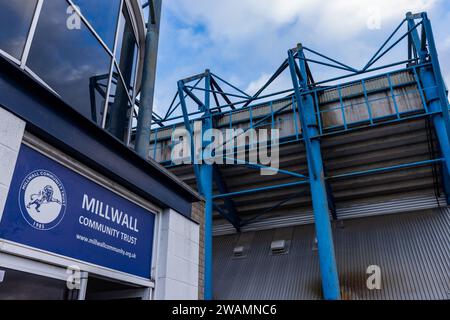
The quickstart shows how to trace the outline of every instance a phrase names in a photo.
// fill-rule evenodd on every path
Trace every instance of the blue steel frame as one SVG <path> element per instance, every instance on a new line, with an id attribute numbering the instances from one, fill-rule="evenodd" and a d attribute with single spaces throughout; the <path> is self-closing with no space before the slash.
<path id="1" fill-rule="evenodd" d="M 331 190 L 327 186 L 327 180 L 347 178 L 442 163 L 445 190 L 450 190 L 450 125 L 449 106 L 446 89 L 442 76 L 430 21 L 425 13 L 414 14 L 408 13 L 406 17 L 382 45 L 362 69 L 354 68 L 318 52 L 301 45 L 288 51 L 288 57 L 258 92 L 252 96 L 207 70 L 203 73 L 178 82 L 178 89 L 164 117 L 159 117 L 156 126 L 176 128 L 178 119 L 183 119 L 185 126 L 193 136 L 192 121 L 202 121 L 202 130 L 214 128 L 214 120 L 220 117 L 230 116 L 229 127 L 233 125 L 232 114 L 247 109 L 250 115 L 250 125 L 247 130 L 268 124 L 274 127 L 274 119 L 276 114 L 292 109 L 294 117 L 298 116 L 302 128 L 297 127 L 296 119 L 294 119 L 296 130 L 295 134 L 280 141 L 280 145 L 302 140 L 306 150 L 309 176 L 287 171 L 281 172 L 300 179 L 294 182 L 235 192 L 229 192 L 217 166 L 205 164 L 194 165 L 198 188 L 205 198 L 205 299 L 212 299 L 212 220 L 213 208 L 231 222 L 238 231 L 253 219 L 242 222 L 231 198 L 248 194 L 308 184 L 311 190 L 318 244 L 323 293 L 325 299 L 340 299 L 339 281 L 334 252 L 329 207 L 333 208 Z M 434 159 L 327 177 L 324 172 L 319 138 L 329 135 L 334 135 L 364 128 L 391 124 L 408 120 L 428 117 L 432 119 L 441 151 L 441 157 Z M 342 88 L 345 84 L 329 85 L 329 83 L 392 68 L 399 69 L 352 81 L 360 82 L 364 92 L 364 104 L 367 109 L 368 118 L 360 122 L 348 122 L 346 116 L 346 106 L 342 97 Z M 391 74 L 407 71 L 414 75 L 414 82 L 401 86 L 416 85 L 422 104 L 420 112 L 410 113 L 399 112 Z M 368 80 L 385 76 L 388 80 L 390 93 L 395 109 L 395 115 L 374 118 L 368 90 L 366 84 Z M 408 55 L 407 59 L 380 66 L 374 65 L 403 40 L 408 40 Z M 317 64 L 346 72 L 342 76 L 320 81 L 314 81 L 309 64 Z M 337 89 L 339 93 L 339 107 L 334 110 L 321 110 L 318 98 L 325 90 Z M 268 94 L 262 94 L 285 70 L 289 70 L 292 80 L 293 88 Z M 343 125 L 335 127 L 326 127 L 322 120 L 325 113 L 341 110 Z M 270 105 L 271 114 L 260 117 L 253 117 L 252 109 L 261 105 Z M 279 100 L 289 102 L 282 110 L 273 111 L 272 105 Z M 187 98 L 189 98 L 199 110 L 188 112 Z M 265 166 L 247 162 L 238 164 L 258 169 Z M 406 23 L 407 31 L 390 44 Z M 213 203 L 218 199 L 224 200 L 225 208 Z M 214 181 L 220 193 L 213 196 L 213 185 Z M 182 115 L 174 115 L 177 108 L 181 108 Z M 306 54 L 316 56 L 321 60 L 308 58 Z M 193 141 L 191 141 L 191 156 L 194 157 Z M 203 100 L 197 96 L 198 92 L 204 93 Z M 222 86 L 227 87 L 230 92 L 223 91 Z M 211 103 L 211 95 L 214 99 L 215 107 Z M 156 142 L 158 130 L 154 129 Z M 290 200 L 286 199 L 276 206 Z M 172 167 L 167 161 L 166 166 Z M 203 81 L 204 87 L 199 87 Z M 156 143 L 154 153 L 156 157 Z"/>

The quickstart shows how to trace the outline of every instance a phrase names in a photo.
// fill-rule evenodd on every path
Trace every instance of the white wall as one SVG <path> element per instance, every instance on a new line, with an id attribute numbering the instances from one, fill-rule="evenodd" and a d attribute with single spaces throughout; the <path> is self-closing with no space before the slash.
<path id="1" fill-rule="evenodd" d="M 198 300 L 198 294 L 199 254 L 199 225 L 189 220 L 183 216 L 172 210 L 165 210 L 162 215 L 161 222 L 161 232 L 159 236 L 159 252 L 155 290 L 155 298 L 158 300 Z"/>
<path id="2" fill-rule="evenodd" d="M 2 108 L 0 108 L 0 220 L 3 213 L 4 208 L 10 185 L 17 159 L 25 128 L 25 122 Z"/>

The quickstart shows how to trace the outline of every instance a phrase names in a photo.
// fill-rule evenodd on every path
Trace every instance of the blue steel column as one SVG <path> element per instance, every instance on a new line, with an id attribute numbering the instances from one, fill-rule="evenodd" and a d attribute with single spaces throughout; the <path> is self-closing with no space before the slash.
<path id="1" fill-rule="evenodd" d="M 204 141 L 203 136 L 204 132 L 212 127 L 212 120 L 210 110 L 210 99 L 211 77 L 208 69 L 203 76 L 205 80 L 205 101 L 203 105 L 200 101 L 199 105 L 205 113 L 203 118 L 202 127 L 202 154 L 199 158 L 195 153 L 196 149 L 193 129 L 190 123 L 186 102 L 184 97 L 185 89 L 185 84 L 183 80 L 178 81 L 178 92 L 180 99 L 180 104 L 182 109 L 185 127 L 190 132 L 191 148 L 191 157 L 192 163 L 197 180 L 198 191 L 203 195 L 205 202 L 204 217 L 205 221 L 204 244 L 205 249 L 204 258 L 204 300 L 212 300 L 213 296 L 212 263 L 212 227 L 213 205 L 213 166 L 204 163 L 203 154 L 203 149 L 211 142 Z M 200 165 L 195 162 L 200 159 L 202 161 Z"/>
<path id="2" fill-rule="evenodd" d="M 205 253 L 204 291 L 204 300 L 213 300 L 213 285 L 212 266 L 213 262 L 212 257 L 212 247 L 213 243 L 212 238 L 213 199 L 213 166 L 205 163 L 203 158 L 203 161 L 200 167 L 200 177 L 203 195 L 205 199 L 205 237 L 204 241 Z M 205 75 L 205 114 L 202 129 L 202 134 L 204 134 L 207 130 L 212 128 L 212 120 L 210 110 L 210 102 L 211 76 L 209 70 L 206 70 Z M 211 142 L 202 140 L 203 142 L 203 149 Z"/>
<path id="3" fill-rule="evenodd" d="M 431 64 L 420 68 L 418 74 L 422 83 L 429 110 L 434 113 L 432 119 L 442 155 L 444 161 L 443 166 L 445 171 L 443 174 L 444 182 L 447 186 L 450 185 L 449 179 L 450 175 L 450 118 L 448 108 L 448 103 L 446 91 L 442 76 L 436 48 L 430 21 L 425 13 L 422 13 L 421 16 L 423 24 L 424 32 L 422 36 L 427 38 L 420 39 L 417 29 L 412 32 L 412 42 L 418 52 L 421 63 L 428 63 L 427 56 L 431 59 Z M 410 29 L 415 26 L 414 18 L 418 16 L 408 13 L 407 18 Z M 428 40 L 428 47 L 425 45 Z M 449 193 L 446 198 L 449 198 Z"/>
<path id="4" fill-rule="evenodd" d="M 305 142 L 310 180 L 310 184 L 315 220 L 316 235 L 318 243 L 318 249 L 323 292 L 324 298 L 328 300 L 336 300 L 340 299 L 340 290 L 334 248 L 330 218 L 321 152 L 320 140 L 316 139 L 310 139 L 319 135 L 312 96 L 310 94 L 302 96 L 297 78 L 296 65 L 292 51 L 289 51 L 289 65 L 295 92 L 296 99 L 298 103 L 300 120 L 302 127 L 302 131 Z M 307 77 L 306 66 L 304 60 L 300 60 L 300 72 L 303 79 L 300 79 L 302 89 L 307 90 Z M 302 46 L 300 44 L 297 51 L 300 57 L 304 58 Z"/>

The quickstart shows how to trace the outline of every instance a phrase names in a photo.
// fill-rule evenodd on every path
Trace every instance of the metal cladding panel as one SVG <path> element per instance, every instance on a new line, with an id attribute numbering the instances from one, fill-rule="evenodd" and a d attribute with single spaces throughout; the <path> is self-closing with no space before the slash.
<path id="1" fill-rule="evenodd" d="M 433 134 L 428 135 L 425 120 L 416 120 L 386 127 L 381 127 L 361 132 L 354 132 L 344 135 L 330 137 L 322 140 L 322 151 L 324 162 L 324 166 L 328 176 L 335 176 L 343 174 L 429 160 L 434 158 L 428 144 L 435 144 Z M 415 193 L 421 190 L 422 194 L 432 193 L 440 178 L 439 165 L 437 169 L 437 176 L 433 178 L 433 170 L 431 165 L 400 170 L 384 173 L 331 180 L 330 182 L 338 208 L 346 207 L 354 203 L 360 203 L 381 202 L 375 198 L 384 196 L 386 200 L 400 198 L 395 194 L 408 193 Z M 436 144 L 434 150 L 438 150 Z"/>
<path id="2" fill-rule="evenodd" d="M 395 103 L 391 92 L 387 90 L 380 92 L 369 94 L 370 99 L 370 103 L 366 103 L 364 96 L 353 97 L 350 99 L 343 98 L 342 105 L 340 101 L 335 101 L 321 105 L 323 125 L 325 129 L 332 127 L 340 126 L 344 126 L 344 113 L 346 125 L 349 125 L 360 122 L 369 121 L 369 111 L 374 120 L 384 117 L 395 115 L 398 113 L 405 113 L 423 110 L 421 98 L 416 86 L 404 86 L 406 87 L 397 88 L 392 91 L 395 97 Z"/>
<path id="3" fill-rule="evenodd" d="M 238 122 L 246 122 L 248 128 L 248 123 L 251 117 L 256 118 L 268 115 L 272 112 L 276 112 L 282 109 L 286 111 L 292 111 L 292 107 L 288 106 L 292 104 L 292 98 L 288 98 L 281 100 L 271 102 L 273 103 L 268 103 L 250 107 L 244 109 L 240 111 L 236 111 L 231 114 L 231 121 L 233 122 L 233 126 Z M 217 127 L 225 126 L 229 126 L 230 120 L 230 115 L 224 115 L 217 120 Z"/>
<path id="4" fill-rule="evenodd" d="M 368 94 L 381 90 L 384 90 L 389 87 L 389 80 L 387 76 L 383 75 L 383 76 L 365 80 L 365 84 L 366 90 Z M 414 73 L 406 71 L 402 71 L 390 74 L 391 85 L 396 86 L 410 84 L 415 82 Z M 364 94 L 364 88 L 361 82 L 357 81 L 352 83 L 341 86 L 341 94 L 344 99 Z M 338 89 L 334 88 L 326 89 L 319 97 L 320 104 L 327 103 L 340 98 Z"/>
<path id="5" fill-rule="evenodd" d="M 441 204 L 445 204 L 443 190 L 437 190 L 440 185 L 440 165 L 436 167 L 435 176 L 431 165 L 425 165 L 420 167 L 398 170 L 388 172 L 329 180 L 335 202 L 338 219 L 362 217 L 360 216 L 402 212 L 413 210 L 437 207 L 436 197 L 440 198 Z M 377 127 L 353 132 L 343 135 L 330 135 L 322 138 L 322 153 L 325 169 L 328 177 L 350 173 L 428 160 L 433 157 L 429 149 L 429 143 L 435 142 L 432 132 L 428 137 L 425 120 L 413 120 L 389 126 Z M 244 226 L 243 230 L 254 230 L 280 227 L 278 225 L 291 225 L 312 223 L 313 220 L 309 187 L 305 185 L 239 196 L 233 199 L 240 216 L 244 220 L 256 217 L 281 201 L 292 198 L 288 201 L 264 214 L 260 220 L 252 220 L 250 225 Z M 281 174 L 273 176 L 260 176 L 259 171 L 237 166 L 219 166 L 231 192 L 296 181 L 298 179 Z M 280 168 L 303 174 L 307 172 L 305 155 L 302 142 L 285 145 L 280 149 Z M 174 173 L 188 183 L 195 184 L 193 173 L 185 168 L 172 168 Z M 223 220 L 215 219 L 215 234 L 233 233 L 232 225 L 223 224 Z"/>
<path id="6" fill-rule="evenodd" d="M 231 257 L 235 243 L 239 241 L 238 236 L 227 236 L 215 239 L 214 248 L 214 299 L 237 299 L 242 300 L 259 299 L 298 299 L 320 297 L 320 284 L 318 259 L 315 259 L 315 253 L 311 251 L 314 234 L 312 229 L 304 230 L 294 230 L 293 237 L 299 240 L 291 242 L 290 255 L 270 256 L 270 245 L 275 233 L 273 230 L 256 232 L 244 242 L 248 247 L 246 257 L 235 259 Z M 302 238 L 296 233 L 306 231 Z M 309 292 L 310 288 L 315 288 L 315 293 Z M 291 259 L 294 254 L 298 259 Z"/>
<path id="7" fill-rule="evenodd" d="M 333 226 L 336 255 L 343 299 L 395 300 L 414 300 L 450 299 L 450 209 L 442 208 L 385 216 L 380 216 L 342 221 Z M 259 299 L 321 299 L 321 286 L 317 251 L 314 241 L 314 225 L 288 227 L 290 236 L 288 254 L 270 255 L 270 245 L 281 229 L 276 229 L 215 237 L 214 242 L 214 299 L 240 299 L 244 300 Z M 365 272 L 370 265 L 378 265 L 381 269 L 381 290 L 367 290 L 366 282 L 369 275 Z M 233 257 L 233 248 L 239 244 L 245 247 L 243 257 Z"/>
<path id="8" fill-rule="evenodd" d="M 340 208 L 337 208 L 337 214 L 339 220 L 343 220 L 367 217 L 380 215 L 395 214 L 420 210 L 432 209 L 441 206 L 446 206 L 446 201 L 444 197 L 436 198 L 435 194 L 422 194 L 418 193 L 413 197 L 403 194 L 397 199 L 387 200 L 387 197 L 382 197 L 377 203 L 374 199 L 370 199 L 372 203 L 358 204 Z M 314 223 L 314 217 L 311 207 L 300 211 L 292 210 L 288 213 L 281 215 L 274 215 L 267 218 L 242 227 L 242 231 L 246 232 L 272 229 L 290 226 L 305 225 Z M 234 227 L 225 220 L 215 220 L 213 232 L 215 236 L 237 233 Z"/>

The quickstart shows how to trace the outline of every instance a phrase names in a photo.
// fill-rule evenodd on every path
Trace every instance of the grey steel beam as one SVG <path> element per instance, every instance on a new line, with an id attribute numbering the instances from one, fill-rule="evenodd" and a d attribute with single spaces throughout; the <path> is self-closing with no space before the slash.
<path id="1" fill-rule="evenodd" d="M 156 72 L 160 23 L 161 17 L 162 0 L 151 0 L 149 3 L 149 13 L 145 46 L 145 51 L 141 89 L 141 102 L 139 110 L 136 135 L 135 150 L 140 156 L 146 159 L 149 157 L 149 152 L 151 131 L 151 127 L 153 112 L 154 92 Z"/>

